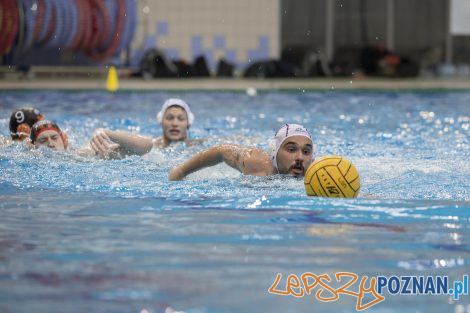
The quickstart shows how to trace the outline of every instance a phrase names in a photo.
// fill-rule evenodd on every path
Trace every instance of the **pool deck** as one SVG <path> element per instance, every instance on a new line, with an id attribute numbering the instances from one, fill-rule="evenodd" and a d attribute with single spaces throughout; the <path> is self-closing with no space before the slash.
<path id="1" fill-rule="evenodd" d="M 356 80 L 332 78 L 333 79 L 254 79 L 188 79 L 176 80 L 160 79 L 151 81 L 139 79 L 120 79 L 119 84 L 119 90 L 224 90 L 243 91 L 249 88 L 254 88 L 258 90 L 331 90 L 335 89 L 342 90 L 362 90 L 366 89 L 377 90 L 470 90 L 470 81 L 466 80 L 403 80 L 369 79 Z M 97 79 L 35 79 L 31 80 L 0 80 L 0 90 L 39 90 L 44 89 L 67 90 L 98 90 L 106 88 L 106 81 Z"/>
<path id="2" fill-rule="evenodd" d="M 246 91 L 249 87 L 258 90 L 368 90 L 470 90 L 470 79 L 397 79 L 375 78 L 340 78 L 336 77 L 280 79 L 213 78 L 156 79 L 147 79 L 131 77 L 130 72 L 125 70 L 119 70 L 119 90 L 217 90 Z M 0 90 L 41 90 L 45 89 L 64 90 L 106 90 L 106 84 L 107 68 L 92 68 L 42 67 L 36 67 L 27 76 L 9 68 L 0 69 Z"/>

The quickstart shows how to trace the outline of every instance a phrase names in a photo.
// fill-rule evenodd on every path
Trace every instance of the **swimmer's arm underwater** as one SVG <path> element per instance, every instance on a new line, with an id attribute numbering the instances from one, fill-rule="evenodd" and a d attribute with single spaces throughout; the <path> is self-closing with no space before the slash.
<path id="1" fill-rule="evenodd" d="M 222 145 L 217 145 L 206 150 L 200 152 L 182 164 L 174 168 L 170 171 L 169 180 L 181 180 L 188 175 L 196 171 L 206 167 L 213 166 L 219 163 L 223 162 L 232 167 L 247 175 L 265 176 L 270 174 L 271 168 L 268 155 L 263 151 L 256 148 L 248 148 L 230 144 L 224 144 Z"/>
<path id="2" fill-rule="evenodd" d="M 110 149 L 114 150 L 118 147 L 112 146 L 117 144 L 125 150 L 120 152 L 122 153 L 142 155 L 150 152 L 153 146 L 153 143 L 152 139 L 136 135 L 131 134 L 123 131 L 113 131 L 105 129 L 98 129 L 93 136 L 90 142 L 91 147 L 100 155 L 108 153 Z"/>

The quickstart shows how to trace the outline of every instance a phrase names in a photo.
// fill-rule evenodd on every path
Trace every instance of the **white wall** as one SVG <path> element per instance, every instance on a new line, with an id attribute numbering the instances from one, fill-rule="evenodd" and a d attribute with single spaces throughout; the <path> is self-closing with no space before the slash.
<path id="1" fill-rule="evenodd" d="M 163 51 L 172 59 L 181 59 L 191 62 L 200 54 L 204 55 L 210 67 L 214 69 L 218 61 L 222 57 L 242 69 L 249 63 L 259 59 L 276 58 L 280 56 L 280 7 L 279 0 L 137 0 L 139 16 L 137 28 L 132 46 L 132 59 L 134 64 L 139 60 L 147 49 L 155 47 Z"/>
<path id="2" fill-rule="evenodd" d="M 451 34 L 456 35 L 470 35 L 470 0 L 451 0 L 450 28 Z"/>

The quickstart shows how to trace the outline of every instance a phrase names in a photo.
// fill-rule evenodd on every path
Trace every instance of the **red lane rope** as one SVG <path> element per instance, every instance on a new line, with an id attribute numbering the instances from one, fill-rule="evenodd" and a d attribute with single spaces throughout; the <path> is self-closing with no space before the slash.
<path id="1" fill-rule="evenodd" d="M 86 20 L 86 13 L 84 7 L 84 1 L 78 0 L 74 0 L 76 4 L 78 18 L 77 21 L 78 25 L 77 26 L 77 31 L 73 40 L 71 44 L 71 49 L 74 50 L 78 49 L 82 40 L 82 38 L 85 32 Z"/>
<path id="2" fill-rule="evenodd" d="M 81 51 L 87 49 L 87 48 L 90 43 L 92 32 L 92 26 L 91 28 L 92 20 L 92 11 L 88 0 L 79 0 L 77 1 L 81 3 L 81 10 L 83 18 L 82 32 L 80 36 L 80 39 L 77 44 L 77 50 Z"/>
<path id="3" fill-rule="evenodd" d="M 116 26 L 115 30 L 110 30 L 113 31 L 113 38 L 109 46 L 105 48 L 101 51 L 97 49 L 86 54 L 89 56 L 89 57 L 97 61 L 101 61 L 113 56 L 118 48 L 119 44 L 122 39 L 123 32 L 125 23 L 126 6 L 124 0 L 118 0 L 118 6 L 117 15 Z M 107 34 L 103 38 L 104 41 L 107 37 Z M 105 35 L 105 33 L 102 34 Z"/>
<path id="4" fill-rule="evenodd" d="M 20 13 L 27 12 L 26 10 L 36 10 L 33 15 L 28 11 L 29 15 L 35 19 L 33 23 L 35 29 L 31 29 L 30 48 L 47 46 L 53 39 L 55 43 L 59 38 L 52 38 L 57 33 L 56 26 L 61 26 L 65 16 L 69 16 L 65 10 L 67 1 L 74 1 L 75 17 L 77 25 L 73 25 L 76 30 L 72 38 L 66 38 L 70 49 L 75 52 L 81 52 L 93 60 L 102 61 L 116 55 L 121 48 L 125 29 L 128 9 L 126 0 L 113 0 L 112 4 L 103 0 L 36 0 L 31 2 L 34 7 L 29 8 L 29 1 L 27 7 L 23 2 L 20 7 L 17 0 L 0 0 L 0 55 L 9 53 L 15 45 L 21 46 L 23 42 L 18 42 L 20 27 L 25 27 L 20 24 L 26 21 L 20 21 Z M 61 42 L 56 44 L 60 46 Z"/>
<path id="5" fill-rule="evenodd" d="M 5 43 L 4 37 L 5 37 L 6 22 L 5 13 L 6 10 L 4 5 L 4 1 L 2 0 L 0 2 L 0 44 L 0 51 L 3 50 L 3 47 Z"/>
<path id="6" fill-rule="evenodd" d="M 47 32 L 45 38 L 42 43 L 44 43 L 44 44 L 51 40 L 52 37 L 55 31 L 56 21 L 56 17 L 58 13 L 55 7 L 52 7 L 52 11 L 51 18 L 49 24 L 50 25 L 46 25 L 43 27 L 48 27 L 47 30 Z"/>
<path id="7" fill-rule="evenodd" d="M 40 37 L 41 30 L 43 26 L 44 21 L 44 17 L 45 5 L 43 0 L 38 0 L 37 3 L 37 11 L 35 23 L 34 35 L 33 44 L 39 41 Z"/>
<path id="8" fill-rule="evenodd" d="M 5 54 L 10 52 L 15 40 L 18 33 L 19 25 L 19 16 L 17 2 L 8 0 L 1 0 L 2 14 L 1 32 L 0 39 L 0 54 Z"/>
<path id="9" fill-rule="evenodd" d="M 102 42 L 107 38 L 109 32 L 110 26 L 110 19 L 109 14 L 105 5 L 104 1 L 100 0 L 89 0 L 93 12 L 92 17 L 92 24 L 91 22 L 92 30 L 92 36 L 90 41 L 90 45 L 87 47 L 89 51 L 85 51 L 86 53 L 96 48 Z"/>

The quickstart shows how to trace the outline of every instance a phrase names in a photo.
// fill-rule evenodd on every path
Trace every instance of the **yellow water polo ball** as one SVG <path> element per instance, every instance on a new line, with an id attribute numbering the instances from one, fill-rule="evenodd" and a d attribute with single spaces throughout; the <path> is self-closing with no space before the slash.
<path id="1" fill-rule="evenodd" d="M 336 155 L 329 155 L 317 159 L 309 166 L 304 177 L 304 183 L 307 195 L 311 196 L 343 198 L 354 198 L 359 194 L 360 186 L 360 178 L 357 170 L 350 160 Z"/>

